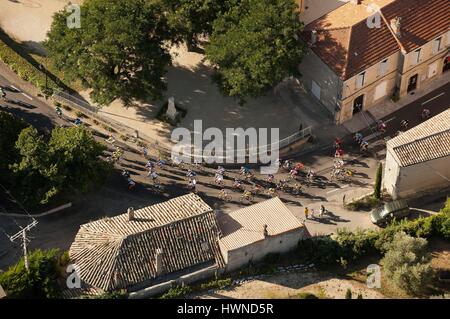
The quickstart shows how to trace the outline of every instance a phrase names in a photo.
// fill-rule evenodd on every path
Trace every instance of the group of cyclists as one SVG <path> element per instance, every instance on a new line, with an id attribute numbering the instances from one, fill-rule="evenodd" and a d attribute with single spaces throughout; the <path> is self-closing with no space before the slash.
<path id="1" fill-rule="evenodd" d="M 239 171 L 233 172 L 228 172 L 224 167 L 219 165 L 214 171 L 213 184 L 221 187 L 217 198 L 229 202 L 232 198 L 232 192 L 240 192 L 239 201 L 243 202 L 245 201 L 252 202 L 255 196 L 263 194 L 273 197 L 278 196 L 280 192 L 289 192 L 294 195 L 299 195 L 303 193 L 304 186 L 309 186 L 315 181 L 316 175 L 314 169 L 306 169 L 304 164 L 287 159 L 289 160 L 278 161 L 282 174 L 278 174 L 277 178 L 272 174 L 267 174 L 264 179 L 257 179 L 249 166 L 244 165 L 240 167 Z M 333 164 L 330 180 L 347 181 L 354 175 L 354 171 L 345 167 L 343 141 L 339 138 L 334 139 L 334 147 L 335 151 Z M 196 172 L 205 172 L 207 168 L 197 161 L 191 165 L 176 157 L 171 158 L 170 165 L 186 171 L 187 184 L 186 188 L 191 191 L 196 193 L 198 185 Z M 148 149 L 143 146 L 143 151 L 144 157 L 148 160 L 145 167 L 148 171 L 147 175 L 155 186 L 160 186 L 157 169 L 162 169 L 167 163 L 161 158 L 157 160 L 150 159 Z M 358 144 L 361 151 L 367 151 L 369 144 L 360 131 L 353 135 L 354 142 Z M 118 162 L 124 152 L 117 147 L 109 159 L 114 163 Z M 123 175 L 127 180 L 129 190 L 134 189 L 137 183 L 132 180 L 128 171 L 124 170 Z M 378 132 L 385 133 L 387 129 L 387 124 L 380 120 L 377 124 Z M 420 116 L 425 120 L 430 117 L 431 113 L 428 109 L 424 109 Z M 400 124 L 403 129 L 407 129 L 409 125 L 408 121 L 404 120 Z M 108 141 L 114 144 L 115 140 L 111 135 Z M 227 188 L 227 180 L 232 181 Z"/>

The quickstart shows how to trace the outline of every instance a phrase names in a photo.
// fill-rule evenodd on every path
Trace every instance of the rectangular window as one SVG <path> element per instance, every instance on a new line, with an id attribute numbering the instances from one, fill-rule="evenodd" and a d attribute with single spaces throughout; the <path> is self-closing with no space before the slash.
<path id="1" fill-rule="evenodd" d="M 436 53 L 440 51 L 441 49 L 441 38 L 438 38 L 434 40 L 433 45 L 433 53 Z"/>
<path id="2" fill-rule="evenodd" d="M 378 100 L 383 97 L 387 95 L 387 81 L 384 81 L 376 87 L 374 97 L 374 101 Z"/>
<path id="3" fill-rule="evenodd" d="M 379 72 L 379 76 L 382 76 L 386 74 L 387 73 L 388 63 L 388 59 L 383 60 L 380 64 Z"/>
<path id="4" fill-rule="evenodd" d="M 420 57 L 421 49 L 417 49 L 417 50 L 413 52 L 412 61 L 413 64 L 418 64 L 420 60 Z"/>
<path id="5" fill-rule="evenodd" d="M 360 73 L 357 77 L 356 82 L 356 87 L 358 88 L 362 88 L 364 84 L 365 80 L 365 72 Z"/>

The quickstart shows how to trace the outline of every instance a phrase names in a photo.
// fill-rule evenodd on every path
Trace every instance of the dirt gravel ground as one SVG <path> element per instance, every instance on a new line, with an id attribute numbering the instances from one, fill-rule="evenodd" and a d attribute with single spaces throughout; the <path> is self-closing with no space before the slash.
<path id="1" fill-rule="evenodd" d="M 350 288 L 355 299 L 358 294 L 362 294 L 364 299 L 381 299 L 386 298 L 381 293 L 374 289 L 370 289 L 364 284 L 354 280 L 343 279 L 339 278 L 332 278 L 330 274 L 315 271 L 311 272 L 296 272 L 279 274 L 265 278 L 261 280 L 252 280 L 231 288 L 202 294 L 196 297 L 202 299 L 228 298 L 237 299 L 279 299 L 294 298 L 301 293 L 311 293 L 321 298 L 341 299 L 345 298 L 346 290 Z"/>

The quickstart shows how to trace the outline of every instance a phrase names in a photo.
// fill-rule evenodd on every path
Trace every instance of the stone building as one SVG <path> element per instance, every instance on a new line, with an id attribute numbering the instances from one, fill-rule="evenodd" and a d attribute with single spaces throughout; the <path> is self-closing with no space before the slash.
<path id="1" fill-rule="evenodd" d="M 424 193 L 445 189 L 450 186 L 450 110 L 446 110 L 417 126 L 403 133 L 387 142 L 387 151 L 383 182 L 384 188 L 392 195 L 394 199 L 418 196 Z"/>
<path id="2" fill-rule="evenodd" d="M 134 291 L 194 273 L 201 278 L 199 270 L 207 269 L 205 277 L 211 276 L 211 268 L 223 269 L 224 265 L 218 244 L 220 233 L 214 211 L 199 197 L 193 194 L 188 194 L 151 206 L 136 210 L 129 209 L 127 213 L 110 218 L 106 218 L 82 225 L 69 251 L 70 261 L 78 267 L 81 280 L 86 286 L 108 291 L 123 289 Z"/>
<path id="3" fill-rule="evenodd" d="M 246 265 L 251 262 L 257 262 L 262 260 L 266 256 L 271 253 L 284 253 L 295 248 L 300 240 L 309 235 L 305 227 L 282 202 L 278 197 L 249 206 L 230 213 L 219 213 L 218 219 L 222 234 L 219 244 L 226 266 L 226 271 L 232 271 Z"/>
<path id="4" fill-rule="evenodd" d="M 382 107 L 384 100 L 391 98 L 401 98 L 424 88 L 432 81 L 439 78 L 450 69 L 450 2 L 446 0 L 362 0 L 349 2 L 343 5 L 308 24 L 302 33 L 303 40 L 308 43 L 310 49 L 299 67 L 304 85 L 311 94 L 334 114 L 336 123 L 341 123 L 350 119 L 356 114 L 375 106 Z"/>

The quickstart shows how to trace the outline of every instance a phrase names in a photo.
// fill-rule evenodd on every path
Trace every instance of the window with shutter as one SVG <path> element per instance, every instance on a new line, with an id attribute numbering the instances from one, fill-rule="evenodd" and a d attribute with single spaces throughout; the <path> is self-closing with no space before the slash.
<path id="1" fill-rule="evenodd" d="M 364 84 L 365 78 L 365 72 L 360 73 L 357 77 L 356 82 L 356 87 L 358 88 L 362 88 Z"/>
<path id="2" fill-rule="evenodd" d="M 388 59 L 383 60 L 380 64 L 379 73 L 380 77 L 381 76 L 385 75 L 387 73 L 388 63 Z"/>

